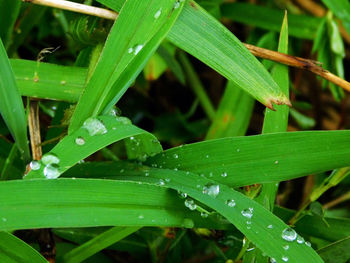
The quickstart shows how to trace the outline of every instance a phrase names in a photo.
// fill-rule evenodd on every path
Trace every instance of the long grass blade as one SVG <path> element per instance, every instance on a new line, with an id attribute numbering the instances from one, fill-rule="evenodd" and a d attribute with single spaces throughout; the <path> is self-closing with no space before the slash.
<path id="1" fill-rule="evenodd" d="M 4 47 L 2 42 L 0 38 L 0 102 L 0 112 L 18 147 L 21 153 L 25 159 L 29 160 L 29 148 L 27 142 L 27 125 L 25 113 L 23 104 L 20 93 L 19 93 L 13 72 Z"/>
<path id="2" fill-rule="evenodd" d="M 39 263 L 47 263 L 48 261 L 43 257 L 32 247 L 13 235 L 4 231 L 0 231 L 0 261 L 8 263 L 24 263 L 28 262 Z"/>

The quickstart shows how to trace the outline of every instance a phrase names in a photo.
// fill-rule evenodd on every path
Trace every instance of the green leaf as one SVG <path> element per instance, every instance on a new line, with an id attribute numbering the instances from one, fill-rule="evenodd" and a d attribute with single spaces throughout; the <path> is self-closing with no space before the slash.
<path id="1" fill-rule="evenodd" d="M 288 258 L 288 262 L 323 262 L 313 249 L 304 244 L 300 244 L 296 242 L 296 235 L 292 243 L 282 238 L 282 232 L 289 227 L 277 217 L 256 202 L 244 195 L 230 188 L 230 187 L 191 173 L 176 171 L 170 171 L 166 174 L 160 170 L 155 170 L 150 172 L 149 177 L 134 178 L 141 181 L 150 182 L 158 183 L 158 180 L 164 180 L 165 186 L 187 194 L 191 197 L 211 208 L 222 215 L 228 220 L 252 242 L 267 255 L 276 259 Z M 284 248 L 288 245 L 288 249 Z"/>
<path id="2" fill-rule="evenodd" d="M 156 50 L 160 43 L 166 35 L 182 9 L 182 4 L 180 8 L 174 8 L 174 2 L 169 0 L 155 1 L 157 0 L 146 0 L 141 2 L 136 0 L 129 0 L 123 5 L 119 16 L 111 30 L 93 74 L 80 100 L 72 117 L 69 132 L 72 132 L 82 124 L 86 118 L 96 116 L 117 102 L 142 69 L 148 59 Z"/>
<path id="3" fill-rule="evenodd" d="M 47 263 L 48 261 L 44 258 L 33 248 L 18 238 L 11 234 L 6 232 L 0 231 L 0 261 L 8 263 L 24 263 L 28 262 L 39 263 Z"/>
<path id="4" fill-rule="evenodd" d="M 192 0 L 186 2 L 182 12 L 174 25 L 171 29 L 167 37 L 171 42 L 200 60 L 230 80 L 249 93 L 261 102 L 272 108 L 272 103 L 277 103 L 288 104 L 289 102 L 281 92 L 279 88 L 256 58 L 252 55 L 234 35 L 226 28 L 197 4 Z M 105 0 L 97 0 L 101 3 L 106 5 L 112 9 L 119 11 L 118 4 L 121 0 L 115 3 Z"/>
<path id="5" fill-rule="evenodd" d="M 245 135 L 247 129 L 249 124 L 253 109 L 255 100 L 251 96 L 241 89 L 235 85 L 232 81 L 228 81 L 217 111 L 216 112 L 215 117 L 210 127 L 207 135 L 206 140 L 228 137 L 239 136 Z"/>
<path id="6" fill-rule="evenodd" d="M 336 16 L 342 20 L 342 22 L 348 33 L 350 33 L 350 5 L 349 1 L 345 0 L 322 0 L 322 1 Z"/>
<path id="7" fill-rule="evenodd" d="M 211 177 L 214 180 L 232 186 L 241 186 L 259 183 L 276 182 L 304 176 L 313 173 L 317 173 L 333 169 L 350 165 L 349 150 L 350 144 L 349 140 L 350 136 L 350 131 L 313 131 L 311 132 L 298 132 L 278 133 L 245 137 L 227 138 L 196 143 L 179 147 L 173 148 L 148 159 L 146 163 L 150 165 L 162 166 L 163 168 L 172 169 L 177 168 L 185 171 L 189 171 Z M 221 176 L 226 173 L 226 177 Z M 322 140 L 322 144 L 318 143 Z M 331 154 L 332 158 L 328 158 Z"/>
<path id="8" fill-rule="evenodd" d="M 77 102 L 83 90 L 83 89 L 87 75 L 87 69 L 78 67 L 71 67 L 33 61 L 16 59 L 11 59 L 10 61 L 13 69 L 18 87 L 21 94 L 23 96 L 71 102 Z"/>
<path id="9" fill-rule="evenodd" d="M 283 19 L 284 11 L 263 6 L 253 4 L 243 3 L 232 3 L 224 4 L 221 9 L 223 17 L 229 18 L 235 21 L 254 26 L 268 30 L 272 30 L 276 32 L 280 32 L 281 26 L 281 22 Z M 322 19 L 314 17 L 305 15 L 298 15 L 288 14 L 289 26 L 289 34 L 295 37 L 307 39 L 314 39 L 316 36 L 317 29 Z"/>
<path id="10" fill-rule="evenodd" d="M 317 251 L 324 261 L 326 263 L 331 263 L 335 262 L 340 263 L 344 263 L 349 262 L 350 257 L 350 253 L 349 249 L 350 245 L 350 237 L 345 238 L 320 249 Z"/>
<path id="11" fill-rule="evenodd" d="M 12 32 L 18 15 L 20 10 L 21 2 L 20 0 L 13 0 L 9 1 L 5 0 L 0 0 L 0 39 L 2 39 L 3 43 L 6 48 L 8 47 L 12 40 L 11 37 L 13 32 Z"/>
<path id="12" fill-rule="evenodd" d="M 25 159 L 29 160 L 29 148 L 27 142 L 27 129 L 26 118 L 23 103 L 20 94 L 18 90 L 13 72 L 4 47 L 2 42 L 0 38 L 0 102 L 0 112 L 16 143 L 21 153 Z"/>
<path id="13" fill-rule="evenodd" d="M 232 33 L 219 22 L 193 1 L 189 1 L 168 35 L 168 39 L 182 49 L 199 59 L 244 90 L 249 93 L 258 100 L 269 107 L 272 107 L 272 103 L 279 104 L 288 104 L 289 102 L 263 66 L 244 46 Z"/>
<path id="14" fill-rule="evenodd" d="M 97 236 L 87 242 L 65 254 L 63 258 L 64 262 L 70 263 L 81 262 L 86 259 L 90 257 L 100 251 L 117 242 L 138 230 L 141 227 L 114 227 Z"/>
<path id="15" fill-rule="evenodd" d="M 180 227 L 193 227 L 193 223 L 199 227 L 207 227 L 217 229 L 223 229 L 228 228 L 227 222 L 213 218 L 204 219 L 196 212 L 188 210 L 176 193 L 163 187 L 135 182 L 131 182 L 108 180 L 74 179 L 41 180 L 16 180 L 0 182 L 0 230 L 10 231 L 20 229 L 73 227 L 114 226 L 157 226 Z"/>
<path id="16" fill-rule="evenodd" d="M 46 156 L 54 156 L 54 158 L 58 158 L 57 161 L 50 162 L 40 161 L 40 168 L 36 170 L 31 170 L 24 178 L 28 179 L 35 178 L 45 178 L 45 171 L 51 171 L 51 175 L 46 173 L 46 178 L 55 178 L 81 160 L 89 156 L 95 152 L 115 142 L 131 136 L 142 135 L 148 136 L 155 146 L 146 145 L 146 149 L 150 151 L 155 150 L 152 154 L 159 152 L 161 148 L 159 143 L 154 136 L 135 126 L 131 125 L 130 121 L 123 117 L 101 116 L 98 118 L 91 118 L 86 121 L 83 126 L 60 141 Z M 51 167 L 53 163 L 55 167 Z M 150 154 L 150 152 L 145 152 Z"/>

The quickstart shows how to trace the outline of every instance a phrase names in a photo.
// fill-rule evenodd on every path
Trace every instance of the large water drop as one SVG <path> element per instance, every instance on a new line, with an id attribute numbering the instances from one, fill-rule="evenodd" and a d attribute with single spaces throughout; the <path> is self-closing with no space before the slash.
<path id="1" fill-rule="evenodd" d="M 206 194 L 214 198 L 216 198 L 220 192 L 220 186 L 216 184 L 208 184 L 204 186 L 203 189 L 202 193 L 205 194 Z"/>
<path id="2" fill-rule="evenodd" d="M 98 135 L 102 135 L 107 133 L 107 130 L 105 126 L 101 121 L 96 118 L 89 118 L 84 122 L 83 127 L 83 128 L 87 130 L 90 136 Z"/>
<path id="3" fill-rule="evenodd" d="M 291 242 L 297 239 L 297 234 L 294 229 L 290 228 L 287 228 L 282 231 L 282 238 L 287 241 Z"/>

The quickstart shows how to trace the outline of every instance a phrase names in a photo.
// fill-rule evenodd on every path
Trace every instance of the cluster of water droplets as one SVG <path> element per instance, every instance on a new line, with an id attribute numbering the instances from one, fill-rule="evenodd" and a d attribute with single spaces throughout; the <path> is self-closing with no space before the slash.
<path id="1" fill-rule="evenodd" d="M 42 157 L 41 162 L 33 160 L 29 165 L 32 170 L 39 170 L 41 167 L 43 163 L 44 166 L 43 173 L 46 178 L 49 179 L 55 179 L 60 176 L 59 168 L 59 164 L 60 160 L 56 155 L 49 153 L 51 154 L 47 154 Z"/>

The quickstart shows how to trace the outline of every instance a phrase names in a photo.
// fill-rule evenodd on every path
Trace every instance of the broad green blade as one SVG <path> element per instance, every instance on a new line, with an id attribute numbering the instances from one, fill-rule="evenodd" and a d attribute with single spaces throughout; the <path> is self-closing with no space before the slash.
<path id="1" fill-rule="evenodd" d="M 281 26 L 281 22 L 283 19 L 284 11 L 263 6 L 252 4 L 238 2 L 236 3 L 229 3 L 222 5 L 221 10 L 223 16 L 238 22 L 254 26 L 268 30 L 272 30 L 280 33 Z M 321 18 L 314 17 L 305 15 L 298 15 L 288 14 L 289 26 L 289 34 L 292 36 L 305 39 L 315 39 L 318 27 L 321 22 Z"/>
<path id="2" fill-rule="evenodd" d="M 0 262 L 13 263 L 25 263 L 29 262 L 38 263 L 46 263 L 48 262 L 45 258 L 41 256 L 39 252 L 18 238 L 11 234 L 0 230 Z"/>
<path id="3" fill-rule="evenodd" d="M 11 38 L 12 36 L 14 25 L 15 23 L 20 10 L 21 2 L 20 0 L 10 0 L 12 1 L 4 0 L 0 0 L 0 39 L 2 39 L 3 43 L 6 48 L 8 47 L 12 40 Z"/>
<path id="4" fill-rule="evenodd" d="M 273 103 L 278 104 L 289 104 L 288 100 L 284 95 L 268 73 L 258 61 L 243 45 L 234 35 L 219 22 L 196 3 L 191 0 L 186 2 L 182 12 L 174 25 L 171 29 L 167 37 L 171 42 L 200 60 L 230 80 L 231 80 L 258 100 L 271 108 Z M 107 0 L 97 0 L 101 3 L 117 11 L 120 4 L 123 0 L 116 1 L 115 3 Z"/>
<path id="5" fill-rule="evenodd" d="M 273 111 L 269 109 L 266 109 L 265 114 L 262 133 L 265 134 L 270 133 L 283 132 L 287 131 L 288 123 L 289 108 L 285 105 L 279 105 L 275 107 L 277 111 Z M 288 67 L 284 65 L 280 64 L 276 64 L 272 69 L 272 76 L 276 82 L 281 88 L 285 95 L 289 98 L 289 76 Z M 276 195 L 278 188 L 278 184 L 272 183 L 262 185 L 262 190 L 257 199 L 258 202 L 266 205 L 269 210 L 273 210 L 273 208 L 275 201 Z M 288 54 L 288 26 L 287 13 L 286 13 L 282 24 L 278 48 L 278 52 Z"/>
<path id="6" fill-rule="evenodd" d="M 64 262 L 69 263 L 76 263 L 81 262 L 102 250 L 117 242 L 140 229 L 140 227 L 114 227 L 97 236 L 87 242 L 65 254 L 63 258 Z"/>
<path id="7" fill-rule="evenodd" d="M 322 0 L 322 1 L 335 15 L 336 16 L 342 20 L 342 22 L 348 33 L 350 33 L 350 4 L 348 0 Z"/>
<path id="8" fill-rule="evenodd" d="M 277 84 L 273 80 L 266 70 L 261 64 L 244 46 L 233 34 L 218 21 L 193 1 L 189 1 L 185 6 L 179 18 L 168 35 L 168 39 L 182 49 L 199 59 L 244 90 L 249 93 L 258 100 L 270 108 L 275 104 L 287 104 L 290 102 L 281 91 Z"/>
<path id="9" fill-rule="evenodd" d="M 226 218 L 252 242 L 267 255 L 276 259 L 279 261 L 288 259 L 288 262 L 323 262 L 314 250 L 305 244 L 301 244 L 297 242 L 297 234 L 292 230 L 285 230 L 289 228 L 285 223 L 262 206 L 248 197 L 234 190 L 227 186 L 194 174 L 181 171 L 176 171 L 172 170 L 165 174 L 160 170 L 150 172 L 149 177 L 141 177 L 135 180 L 158 183 L 161 179 L 165 186 L 181 192 L 186 193 L 191 197 L 209 207 Z M 288 242 L 286 236 L 283 234 L 285 231 L 292 232 L 293 237 Z"/>
<path id="10" fill-rule="evenodd" d="M 87 69 L 78 67 L 71 67 L 33 61 L 16 59 L 11 59 L 10 62 L 13 69 L 18 87 L 21 94 L 23 96 L 71 102 L 77 102 L 83 90 L 83 89 L 87 75 Z"/>
<path id="11" fill-rule="evenodd" d="M 226 88 L 220 103 L 213 122 L 210 127 L 207 135 L 206 140 L 228 137 L 239 136 L 245 135 L 247 129 L 249 124 L 253 109 L 254 105 L 254 100 L 251 96 L 235 85 L 232 81 L 228 81 Z"/>
<path id="12" fill-rule="evenodd" d="M 27 142 L 27 125 L 25 113 L 23 104 L 21 96 L 18 90 L 14 75 L 11 66 L 1 39 L 0 40 L 0 102 L 0 112 L 18 147 L 21 153 L 25 159 L 29 159 L 29 148 Z"/>
<path id="13" fill-rule="evenodd" d="M 125 92 L 128 87 L 137 76 L 148 59 L 156 50 L 181 11 L 183 4 L 175 8 L 174 1 L 168 0 L 148 0 L 142 1 L 134 0 L 130 0 L 125 2 L 115 23 L 110 32 L 99 60 L 83 94 L 78 103 L 75 112 L 72 117 L 69 129 L 70 133 L 78 128 L 83 123 L 86 118 L 98 115 L 103 112 L 110 103 L 115 103 Z"/>
<path id="14" fill-rule="evenodd" d="M 38 178 L 43 178 L 54 179 L 81 160 L 89 156 L 99 150 L 115 142 L 131 136 L 142 135 L 148 136 L 152 142 L 154 147 L 148 147 L 149 150 L 155 150 L 155 152 L 146 152 L 149 154 L 154 154 L 160 152 L 162 149 L 159 143 L 153 135 L 135 126 L 133 126 L 129 120 L 123 117 L 101 116 L 98 118 L 91 118 L 87 119 L 83 126 L 60 141 L 46 156 L 56 159 L 53 161 L 45 161 L 45 154 L 39 163 L 39 167 L 35 170 L 31 170 L 25 177 L 25 179 Z"/>
<path id="15" fill-rule="evenodd" d="M 191 144 L 171 149 L 148 159 L 146 163 L 151 166 L 161 166 L 167 169 L 177 169 L 202 174 L 219 182 L 232 186 L 241 186 L 259 183 L 276 182 L 286 180 L 350 165 L 350 160 L 349 156 L 350 150 L 350 131 L 313 131 L 311 132 L 297 132 L 279 133 L 262 135 L 220 139 Z"/>
<path id="16" fill-rule="evenodd" d="M 326 263 L 345 263 L 349 262 L 350 256 L 350 249 L 349 251 L 350 243 L 350 237 L 338 241 L 320 249 L 317 251 L 324 261 Z"/>
<path id="17" fill-rule="evenodd" d="M 223 229 L 228 228 L 228 223 L 215 217 L 203 219 L 198 212 L 188 210 L 183 204 L 184 199 L 179 199 L 178 194 L 163 187 L 135 182 L 131 182 L 108 180 L 74 179 L 43 180 L 17 180 L 0 182 L 0 230 L 9 231 L 19 229 L 74 227 L 117 226 L 144 226 L 193 227 L 193 223 L 198 227 L 206 227 L 216 229 Z"/>

